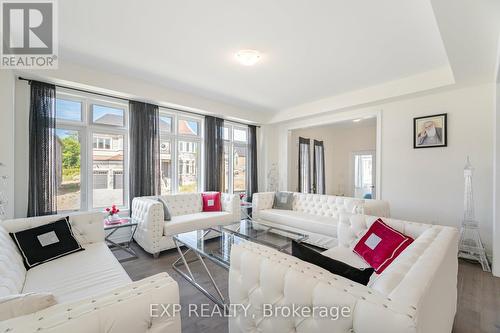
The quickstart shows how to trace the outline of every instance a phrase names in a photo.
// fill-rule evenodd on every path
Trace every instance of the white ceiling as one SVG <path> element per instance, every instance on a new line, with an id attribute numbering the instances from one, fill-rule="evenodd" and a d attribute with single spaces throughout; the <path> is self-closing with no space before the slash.
<path id="1" fill-rule="evenodd" d="M 150 1 L 96 0 L 66 0 L 58 2 L 59 16 L 60 61 L 74 63 L 135 77 L 171 88 L 180 90 L 256 111 L 278 112 L 298 105 L 435 70 L 448 65 L 448 59 L 429 0 L 408 1 L 394 0 L 367 1 L 363 0 L 275 0 L 233 1 L 162 0 Z M 244 48 L 254 48 L 264 53 L 263 60 L 254 67 L 242 67 L 234 61 L 233 52 Z"/>

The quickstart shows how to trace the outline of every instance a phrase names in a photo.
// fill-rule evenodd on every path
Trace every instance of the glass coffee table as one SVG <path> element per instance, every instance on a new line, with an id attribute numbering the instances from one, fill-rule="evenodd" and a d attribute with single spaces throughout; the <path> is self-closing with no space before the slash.
<path id="1" fill-rule="evenodd" d="M 268 246 L 277 250 L 290 253 L 292 241 L 302 242 L 308 239 L 307 235 L 272 227 L 250 220 L 244 220 L 225 226 L 221 226 L 174 235 L 173 240 L 180 256 L 172 265 L 173 269 L 216 304 L 225 309 L 226 302 L 225 298 L 216 283 L 212 274 L 205 263 L 206 259 L 226 269 L 229 269 L 230 263 L 230 256 L 232 245 L 248 241 L 254 242 Z M 217 294 L 212 293 L 203 287 L 196 279 L 191 269 L 190 264 L 194 262 L 200 262 L 204 270 L 208 276 Z M 195 255 L 191 258 L 187 259 L 187 254 L 191 252 Z M 181 269 L 183 265 L 185 270 Z"/>

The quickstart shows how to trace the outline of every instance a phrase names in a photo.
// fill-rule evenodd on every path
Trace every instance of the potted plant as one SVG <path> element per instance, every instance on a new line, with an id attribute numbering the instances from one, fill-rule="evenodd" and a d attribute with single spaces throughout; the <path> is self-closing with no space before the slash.
<path id="1" fill-rule="evenodd" d="M 105 209 L 108 214 L 108 218 L 107 216 L 108 221 L 115 221 L 120 219 L 119 215 L 117 214 L 121 211 L 115 206 L 117 205 L 112 205 L 112 207 L 111 208 L 107 208 Z"/>

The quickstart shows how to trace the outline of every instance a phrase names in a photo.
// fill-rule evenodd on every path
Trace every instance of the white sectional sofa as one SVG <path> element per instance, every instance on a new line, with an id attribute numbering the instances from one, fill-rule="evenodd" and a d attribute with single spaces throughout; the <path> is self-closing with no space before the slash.
<path id="1" fill-rule="evenodd" d="M 389 205 L 388 202 L 381 200 L 368 200 L 346 197 L 315 194 L 293 193 L 293 210 L 273 209 L 273 205 L 275 192 L 262 192 L 253 194 L 252 207 L 252 215 L 254 219 L 260 222 L 271 226 L 307 234 L 309 236 L 308 243 L 324 248 L 330 248 L 337 245 L 337 224 L 340 213 L 356 213 L 384 217 L 390 217 Z"/>
<path id="2" fill-rule="evenodd" d="M 222 211 L 218 212 L 202 212 L 202 200 L 201 193 L 190 193 L 186 194 L 178 194 L 162 196 L 168 206 L 171 217 L 171 221 L 165 221 L 164 217 L 163 204 L 154 197 L 142 197 L 134 198 L 132 204 L 132 219 L 138 223 L 138 227 L 134 237 L 135 241 L 146 251 L 156 256 L 162 251 L 176 247 L 171 237 L 177 234 L 219 225 L 225 225 L 233 223 L 240 220 L 241 213 L 239 197 L 235 194 L 221 194 L 222 207 Z"/>
<path id="3" fill-rule="evenodd" d="M 33 218 L 26 218 L 2 221 L 0 225 L 0 240 L 2 249 L 0 253 L 0 297 L 18 294 L 44 292 L 52 293 L 55 297 L 57 304 L 32 314 L 17 317 L 0 322 L 0 331 L 16 333 L 45 332 L 97 333 L 102 332 L 111 333 L 168 332 L 181 333 L 181 316 L 150 317 L 150 304 L 179 304 L 179 291 L 177 283 L 165 272 L 139 281 L 133 282 L 104 242 L 103 213 L 81 213 L 70 215 L 70 222 L 74 235 L 85 250 L 77 252 L 26 270 L 20 253 L 8 233 L 15 232 L 42 225 L 58 220 L 61 216 L 48 216 Z"/>
<path id="4" fill-rule="evenodd" d="M 247 316 L 239 307 L 229 322 L 229 333 L 260 331 L 264 333 L 298 332 L 319 333 L 325 332 L 388 333 L 442 333 L 451 332 L 456 309 L 457 293 L 457 270 L 458 230 L 450 227 L 424 224 L 391 219 L 382 219 L 390 226 L 414 238 L 414 242 L 397 257 L 386 269 L 366 286 L 354 282 L 288 255 L 254 243 L 247 242 L 232 247 L 229 281 L 229 296 L 231 303 L 250 306 Z M 377 218 L 368 216 L 354 215 L 342 217 L 339 226 L 339 246 L 323 254 L 345 261 L 349 255 L 356 256 L 351 250 L 363 234 Z M 347 307 L 351 309 L 350 315 L 334 320 L 316 315 L 300 317 L 284 316 L 264 316 L 262 311 L 264 304 L 290 307 L 294 305 L 314 307 Z"/>

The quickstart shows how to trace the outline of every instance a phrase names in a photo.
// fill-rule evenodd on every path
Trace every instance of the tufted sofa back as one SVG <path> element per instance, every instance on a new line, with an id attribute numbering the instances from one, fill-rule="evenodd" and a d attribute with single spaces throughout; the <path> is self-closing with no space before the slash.
<path id="1" fill-rule="evenodd" d="M 202 211 L 202 202 L 201 193 L 184 193 L 186 194 L 181 194 L 165 195 L 161 197 L 167 202 L 170 212 L 172 216 L 184 215 L 198 213 Z"/>
<path id="2" fill-rule="evenodd" d="M 293 210 L 305 213 L 312 215 L 328 217 L 338 218 L 340 213 L 353 213 L 357 209 L 362 209 L 365 200 L 360 199 L 328 195 L 310 194 L 293 192 L 294 201 L 293 202 Z"/>
<path id="3" fill-rule="evenodd" d="M 76 239 L 83 245 L 99 241 L 103 241 L 104 237 L 103 221 L 105 216 L 105 214 L 101 212 L 76 212 L 78 213 L 52 215 L 27 218 L 21 218 L 2 221 L 1 224 L 9 233 L 16 232 L 50 223 L 64 217 L 69 216 L 69 221 Z"/>
<path id="4" fill-rule="evenodd" d="M 21 255 L 6 229 L 0 225 L 0 245 L 1 249 L 0 254 L 0 297 L 20 293 L 24 284 L 26 272 Z"/>
<path id="5" fill-rule="evenodd" d="M 26 272 L 21 255 L 9 234 L 53 222 L 68 215 L 51 215 L 47 216 L 28 218 L 22 218 L 2 221 L 0 224 L 0 239 L 2 251 L 0 253 L 0 296 L 3 296 L 21 292 L 25 280 Z M 95 242 L 103 241 L 104 237 L 103 220 L 104 214 L 99 212 L 91 213 L 84 212 L 69 214 L 70 218 L 70 223 L 76 239 L 83 245 Z"/>
<path id="6" fill-rule="evenodd" d="M 327 195 L 305 193 L 293 192 L 293 200 L 292 209 L 295 211 L 317 216 L 326 217 L 337 219 L 341 213 L 354 213 L 363 214 L 386 217 L 390 216 L 389 202 L 382 200 L 365 200 L 356 198 Z M 253 206 L 253 212 L 257 218 L 260 210 L 272 209 L 274 200 L 275 192 L 260 192 L 254 193 L 252 202 Z"/>

